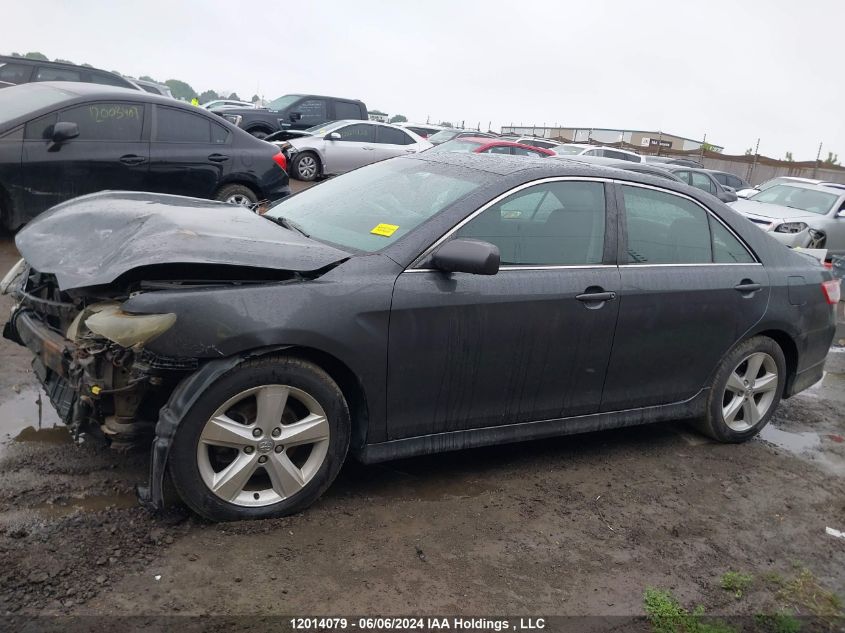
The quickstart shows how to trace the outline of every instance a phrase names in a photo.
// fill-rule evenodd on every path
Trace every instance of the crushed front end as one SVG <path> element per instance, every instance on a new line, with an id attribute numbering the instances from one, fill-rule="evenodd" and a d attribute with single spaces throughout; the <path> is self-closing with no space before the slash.
<path id="1" fill-rule="evenodd" d="M 83 433 L 105 439 L 113 448 L 126 450 L 138 446 L 149 446 L 161 408 L 178 382 L 197 367 L 197 360 L 163 358 L 145 349 L 145 344 L 175 324 L 175 315 L 131 315 L 122 311 L 120 305 L 135 289 L 105 287 L 70 293 L 60 291 L 53 275 L 36 271 L 22 261 L 3 280 L 0 290 L 13 296 L 16 302 L 3 331 L 4 337 L 27 347 L 33 354 L 33 368 L 61 419 L 76 437 Z"/>

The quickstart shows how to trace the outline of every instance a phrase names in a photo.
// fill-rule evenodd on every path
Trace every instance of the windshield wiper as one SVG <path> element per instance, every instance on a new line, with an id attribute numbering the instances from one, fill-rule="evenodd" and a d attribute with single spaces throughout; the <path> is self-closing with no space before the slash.
<path id="1" fill-rule="evenodd" d="M 311 237 L 299 224 L 292 221 L 284 217 L 272 217 L 265 214 L 263 217 L 287 229 L 296 231 L 306 237 Z"/>

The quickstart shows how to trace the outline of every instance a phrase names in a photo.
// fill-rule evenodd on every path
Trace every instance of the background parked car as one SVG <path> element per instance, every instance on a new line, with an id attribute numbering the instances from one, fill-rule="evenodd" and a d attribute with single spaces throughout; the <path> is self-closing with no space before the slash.
<path id="1" fill-rule="evenodd" d="M 103 70 L 68 63 L 43 61 L 20 57 L 0 56 L 0 81 L 15 84 L 21 84 L 33 82 L 60 81 L 94 83 L 131 89 L 140 90 L 135 84 L 119 75 Z"/>
<path id="2" fill-rule="evenodd" d="M 55 204 L 77 196 L 106 189 L 160 192 L 249 204 L 264 199 L 276 200 L 289 194 L 285 158 L 274 145 L 258 140 L 210 113 L 175 100 L 139 91 L 83 83 L 49 82 L 15 86 L 0 91 L 0 215 L 5 226 L 13 230 Z"/>
<path id="3" fill-rule="evenodd" d="M 777 240 L 791 247 L 824 248 L 828 249 L 828 257 L 845 255 L 845 189 L 824 184 L 798 182 L 794 180 L 770 185 L 746 199 L 737 200 L 730 205 Z"/>
<path id="4" fill-rule="evenodd" d="M 518 137 L 508 140 L 513 140 L 514 142 L 535 147 L 539 147 L 549 149 L 553 149 L 562 143 L 560 143 L 549 139 L 543 139 L 529 136 L 527 137 Z"/>
<path id="5" fill-rule="evenodd" d="M 429 152 L 449 152 L 527 156 L 542 158 L 556 155 L 551 150 L 505 140 L 470 136 L 460 136 L 430 148 Z"/>
<path id="6" fill-rule="evenodd" d="M 395 125 L 354 119 L 337 121 L 306 130 L 309 135 L 277 143 L 289 161 L 291 175 L 299 180 L 311 181 L 323 176 L 340 174 L 365 165 L 402 155 L 415 153 L 433 147 L 430 143 L 413 132 Z"/>
<path id="7" fill-rule="evenodd" d="M 495 134 L 455 128 L 446 128 L 427 138 L 428 141 L 435 145 L 437 145 L 462 136 L 467 136 L 491 138 L 499 138 Z"/>
<path id="8" fill-rule="evenodd" d="M 368 120 L 367 108 L 362 101 L 317 95 L 290 94 L 278 98 L 269 103 L 266 108 L 229 108 L 215 112 L 258 138 L 265 138 L 269 135 L 282 130 L 303 130 L 332 121 L 347 120 Z"/>
<path id="9" fill-rule="evenodd" d="M 169 86 L 150 81 L 138 79 L 131 79 L 129 80 L 143 90 L 152 94 L 173 98 L 172 92 Z"/>
<path id="10" fill-rule="evenodd" d="M 758 185 L 749 188 L 738 190 L 737 195 L 741 198 L 747 198 L 756 194 L 757 192 L 765 190 L 779 184 L 824 184 L 829 186 L 840 187 L 845 186 L 839 183 L 829 183 L 821 180 L 802 177 L 783 176 L 773 178 Z"/>
<path id="11" fill-rule="evenodd" d="M 408 129 L 419 135 L 421 137 L 427 139 L 431 136 L 447 128 L 439 125 L 402 122 L 404 123 L 396 123 L 401 127 Z"/>
<path id="12" fill-rule="evenodd" d="M 206 102 L 199 107 L 201 107 L 210 110 L 218 108 L 228 108 L 232 107 L 245 108 L 256 108 L 255 104 L 248 102 L 235 100 L 221 99 Z"/>
<path id="13" fill-rule="evenodd" d="M 578 155 L 576 156 L 560 156 L 556 154 L 552 157 L 556 160 L 562 160 L 573 161 L 587 164 L 605 166 L 653 176 L 676 182 L 685 182 L 670 171 L 660 166 L 602 157 Z"/>
<path id="14" fill-rule="evenodd" d="M 555 153 L 561 156 L 574 156 L 578 155 L 603 157 L 634 162 L 643 162 L 643 156 L 630 151 L 622 149 L 590 145 L 586 144 L 567 143 L 565 144 L 559 144 L 552 148 Z"/>
<path id="15" fill-rule="evenodd" d="M 702 168 L 704 166 L 699 162 L 689 158 L 674 157 L 668 156 L 659 156 L 645 155 L 643 158 L 643 162 L 659 164 L 663 164 L 678 165 L 698 168 Z"/>
<path id="16" fill-rule="evenodd" d="M 727 188 L 719 183 L 709 170 L 671 165 L 666 164 L 666 168 L 673 173 L 685 183 L 714 195 L 720 200 L 725 203 L 737 201 L 737 195 L 731 188 Z"/>

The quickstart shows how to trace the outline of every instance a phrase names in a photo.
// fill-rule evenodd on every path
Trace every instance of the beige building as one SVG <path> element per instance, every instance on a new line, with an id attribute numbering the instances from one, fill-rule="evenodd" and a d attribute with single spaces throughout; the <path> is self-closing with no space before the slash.
<path id="1" fill-rule="evenodd" d="M 612 144 L 621 142 L 645 150 L 656 151 L 658 144 L 662 149 L 685 150 L 699 150 L 704 141 L 695 140 L 659 131 L 630 130 L 599 128 L 551 127 L 517 126 L 504 126 L 500 129 L 502 134 L 514 134 L 554 139 L 561 139 L 570 142 Z M 714 145 L 715 151 L 722 151 L 722 147 Z"/>

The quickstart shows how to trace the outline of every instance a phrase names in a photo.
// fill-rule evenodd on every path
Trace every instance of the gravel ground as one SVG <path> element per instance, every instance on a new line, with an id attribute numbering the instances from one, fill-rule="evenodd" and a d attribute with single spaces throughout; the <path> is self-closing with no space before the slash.
<path id="1" fill-rule="evenodd" d="M 326 496 L 307 512 L 286 519 L 238 524 L 210 524 L 178 511 L 164 518 L 151 516 L 135 504 L 131 486 L 145 476 L 146 453 L 120 454 L 91 444 L 73 445 L 45 401 L 39 425 L 38 390 L 25 350 L 0 340 L 0 614 L 400 614 L 423 613 L 642 614 L 642 593 L 647 586 L 669 589 L 685 605 L 701 604 L 710 612 L 738 615 L 776 608 L 773 594 L 757 583 L 741 601 L 720 588 L 720 576 L 730 569 L 764 577 L 786 577 L 800 565 L 810 571 L 820 587 L 840 592 L 845 585 L 845 541 L 824 533 L 826 526 L 845 531 L 845 382 L 845 352 L 833 349 L 825 382 L 783 404 L 763 438 L 736 447 L 711 443 L 680 424 L 665 424 L 371 465 L 348 464 Z M 0 271 L 9 268 L 17 257 L 11 238 L 0 238 Z M 0 315 L 8 312 L 9 298 L 1 298 Z"/>

